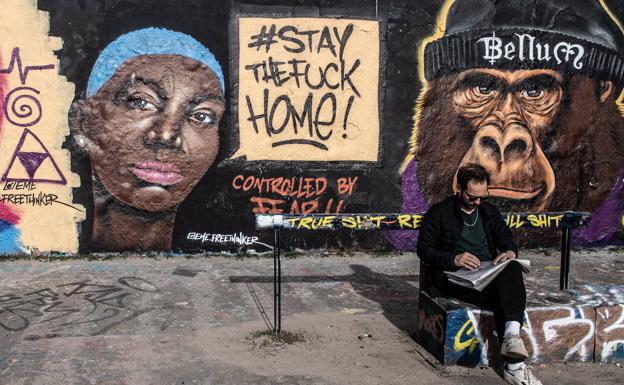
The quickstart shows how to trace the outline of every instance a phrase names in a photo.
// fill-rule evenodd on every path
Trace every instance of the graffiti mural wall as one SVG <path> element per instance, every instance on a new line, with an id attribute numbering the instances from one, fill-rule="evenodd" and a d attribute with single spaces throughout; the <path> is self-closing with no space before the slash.
<path id="1" fill-rule="evenodd" d="M 576 242 L 587 244 L 611 242 L 620 226 L 624 207 L 622 203 L 623 152 L 621 147 L 624 122 L 622 116 L 623 50 L 622 26 L 605 1 L 536 1 L 531 8 L 521 1 L 446 1 L 440 9 L 437 22 L 442 29 L 423 40 L 419 50 L 420 74 L 423 85 L 416 107 L 410 153 L 403 175 L 404 210 L 426 211 L 430 204 L 457 190 L 456 171 L 463 165 L 474 163 L 484 166 L 491 175 L 490 197 L 505 211 L 588 211 L 594 213 L 591 226 L 575 233 Z M 403 246 L 410 247 L 411 238 Z"/>
<path id="2" fill-rule="evenodd" d="M 72 188 L 80 186 L 80 179 L 70 168 L 70 152 L 62 147 L 69 132 L 67 121 L 68 108 L 74 96 L 74 85 L 59 73 L 59 57 L 54 53 L 62 47 L 61 38 L 48 36 L 49 14 L 38 10 L 35 1 L 10 0 L 2 4 L 6 8 L 0 15 L 0 98 L 2 102 L 2 111 L 0 115 L 0 253 L 20 253 L 35 250 L 47 251 L 74 252 L 78 250 L 78 225 L 84 218 L 84 207 L 73 201 Z"/>
<path id="3" fill-rule="evenodd" d="M 53 252 L 82 253 L 101 251 L 270 251 L 272 234 L 254 229 L 254 213 L 422 213 L 433 203 L 456 190 L 455 171 L 465 163 L 481 163 L 492 173 L 491 194 L 505 212 L 591 211 L 594 216 L 591 227 L 575 232 L 575 242 L 586 244 L 622 244 L 623 236 L 624 121 L 621 95 L 624 84 L 624 4 L 617 1 L 536 1 L 529 7 L 520 0 L 431 0 L 418 2 L 403 0 L 247 0 L 233 1 L 192 0 L 164 5 L 157 0 L 8 0 L 0 19 L 0 237 L 1 254 Z M 286 248 L 413 249 L 419 232 L 287 232 L 281 241 Z"/>

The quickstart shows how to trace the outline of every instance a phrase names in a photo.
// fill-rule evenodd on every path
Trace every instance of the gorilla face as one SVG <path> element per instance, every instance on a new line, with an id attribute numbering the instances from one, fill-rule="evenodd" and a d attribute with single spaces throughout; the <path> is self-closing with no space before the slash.
<path id="1" fill-rule="evenodd" d="M 557 114 L 562 97 L 562 80 L 559 74 L 550 70 L 522 70 L 511 72 L 488 69 L 464 71 L 459 78 L 452 98 L 455 111 L 465 119 L 475 134 L 470 147 L 461 160 L 459 167 L 469 163 L 482 164 L 490 174 L 491 180 L 489 191 L 491 196 L 520 201 L 530 201 L 533 210 L 543 210 L 551 200 L 555 185 L 554 173 L 540 146 L 540 139 L 547 130 Z M 453 183 L 453 190 L 457 191 L 456 176 Z"/>
<path id="2" fill-rule="evenodd" d="M 620 168 L 624 165 L 620 144 L 624 134 L 622 118 L 611 96 L 613 89 L 611 82 L 600 82 L 580 76 L 565 78 L 559 72 L 547 69 L 521 70 L 473 69 L 433 80 L 421 100 L 416 137 L 417 174 L 422 192 L 431 204 L 458 190 L 456 174 L 458 168 L 471 162 L 484 166 L 491 176 L 489 192 L 501 209 L 507 211 L 580 210 L 594 211 L 613 186 Z"/>

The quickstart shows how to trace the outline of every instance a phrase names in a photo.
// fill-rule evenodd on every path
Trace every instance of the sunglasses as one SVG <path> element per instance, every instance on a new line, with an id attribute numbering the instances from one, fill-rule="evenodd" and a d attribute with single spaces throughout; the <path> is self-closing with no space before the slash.
<path id="1" fill-rule="evenodd" d="M 489 196 L 490 195 L 482 196 L 474 196 L 467 193 L 465 193 L 465 194 L 467 198 L 470 202 L 474 202 L 480 199 L 481 201 L 486 200 Z"/>

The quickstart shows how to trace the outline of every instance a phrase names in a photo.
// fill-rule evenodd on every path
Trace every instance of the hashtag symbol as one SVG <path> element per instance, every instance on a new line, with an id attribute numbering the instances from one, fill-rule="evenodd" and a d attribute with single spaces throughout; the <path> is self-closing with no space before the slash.
<path id="1" fill-rule="evenodd" d="M 251 48 L 256 47 L 257 52 L 264 44 L 266 52 L 269 52 L 270 46 L 278 42 L 274 38 L 276 34 L 276 28 L 275 24 L 272 24 L 267 34 L 267 26 L 262 26 L 261 30 L 258 35 L 251 36 L 251 42 L 247 46 Z"/>

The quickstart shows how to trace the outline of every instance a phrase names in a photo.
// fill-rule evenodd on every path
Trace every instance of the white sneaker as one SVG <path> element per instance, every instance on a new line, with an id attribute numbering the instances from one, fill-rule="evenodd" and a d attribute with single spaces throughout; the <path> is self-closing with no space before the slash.
<path id="1" fill-rule="evenodd" d="M 510 384 L 517 385 L 544 385 L 531 373 L 532 367 L 525 365 L 523 367 L 517 370 L 512 370 L 505 368 L 503 374 L 504 380 Z"/>
<path id="2" fill-rule="evenodd" d="M 503 337 L 503 342 L 501 346 L 501 350 L 500 354 L 503 356 L 524 359 L 528 358 L 528 353 L 526 349 L 522 339 L 517 335 Z"/>

